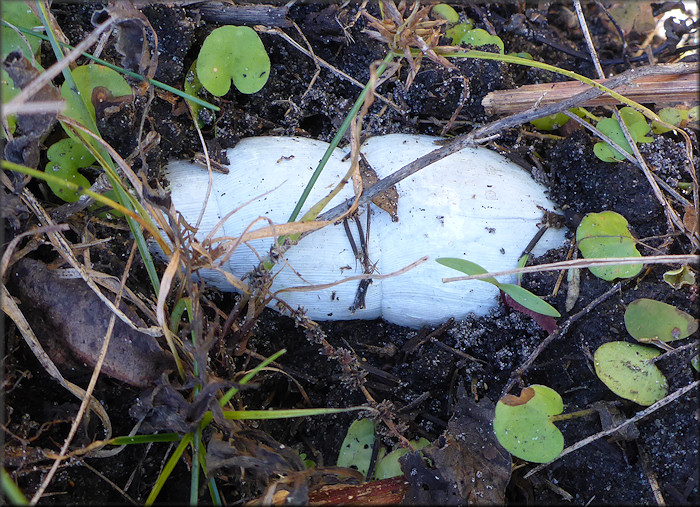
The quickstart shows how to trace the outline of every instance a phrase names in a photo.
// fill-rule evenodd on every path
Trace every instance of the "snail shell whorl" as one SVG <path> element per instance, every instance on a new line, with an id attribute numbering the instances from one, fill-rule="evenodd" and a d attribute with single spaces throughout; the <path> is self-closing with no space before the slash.
<path id="1" fill-rule="evenodd" d="M 553 209 L 542 188 L 521 168 L 491 150 L 479 147 L 465 149 L 437 162 L 397 184 L 399 222 L 393 222 L 388 214 L 371 204 L 369 256 L 378 274 L 394 273 L 427 254 L 431 259 L 401 276 L 375 281 L 368 287 L 365 309 L 350 312 L 359 281 L 352 281 L 314 292 L 285 292 L 280 295 L 291 307 L 304 306 L 313 320 L 371 319 L 381 317 L 392 323 L 415 327 L 442 322 L 450 317 L 462 318 L 471 312 L 481 315 L 497 304 L 497 288 L 479 281 L 443 284 L 441 279 L 459 274 L 435 262 L 437 257 L 460 257 L 476 262 L 492 272 L 514 268 L 523 249 L 534 235 L 543 213 L 536 206 Z M 324 142 L 302 138 L 260 137 L 244 139 L 228 153 L 230 174 L 213 174 L 213 189 L 197 237 L 202 240 L 220 219 L 233 209 L 267 192 L 232 215 L 215 236 L 237 236 L 259 216 L 284 224 L 328 145 Z M 362 273 L 362 266 L 356 261 L 342 223 L 321 229 L 306 237 L 284 255 L 288 266 L 280 262 L 272 291 L 299 285 L 327 283 Z M 366 158 L 380 179 L 436 148 L 433 137 L 396 134 L 371 138 L 361 146 Z M 197 221 L 207 188 L 208 172 L 187 162 L 174 162 L 167 167 L 174 205 L 191 225 Z M 336 149 L 307 200 L 303 214 L 345 175 L 350 161 L 343 161 L 344 151 Z M 259 263 L 256 252 L 266 256 L 273 239 L 251 240 L 234 253 L 227 268 L 239 278 Z M 534 253 L 559 246 L 563 241 L 563 231 L 548 230 Z M 201 277 L 224 290 L 233 290 L 220 273 L 202 270 Z M 346 188 L 329 203 L 328 209 L 352 196 L 352 188 Z M 356 227 L 350 227 L 358 244 Z M 365 225 L 364 209 L 360 219 Z"/>

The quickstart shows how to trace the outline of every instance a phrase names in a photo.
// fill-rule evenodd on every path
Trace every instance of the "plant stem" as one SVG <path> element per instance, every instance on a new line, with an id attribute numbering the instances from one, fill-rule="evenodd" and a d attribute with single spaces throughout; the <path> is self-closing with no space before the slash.
<path id="1" fill-rule="evenodd" d="M 327 162 L 338 145 L 340 141 L 349 127 L 352 120 L 359 111 L 370 89 L 370 83 L 368 82 L 354 104 L 329 146 L 314 172 L 302 194 L 289 219 L 289 223 L 295 221 L 299 214 L 311 191 Z M 394 57 L 394 53 L 389 53 L 384 59 L 382 64 L 377 68 L 377 77 L 380 77 Z"/>
<path id="2" fill-rule="evenodd" d="M 553 422 L 571 419 L 575 418 L 584 417 L 596 413 L 596 410 L 591 408 L 592 409 L 585 409 L 574 412 L 556 415 L 550 417 L 550 420 Z"/>

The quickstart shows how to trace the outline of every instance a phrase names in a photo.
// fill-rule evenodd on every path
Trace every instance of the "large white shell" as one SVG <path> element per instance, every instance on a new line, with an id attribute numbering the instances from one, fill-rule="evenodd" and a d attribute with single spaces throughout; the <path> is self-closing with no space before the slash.
<path id="1" fill-rule="evenodd" d="M 516 267 L 518 257 L 536 232 L 543 213 L 536 206 L 553 209 L 542 188 L 524 170 L 493 151 L 483 148 L 467 148 L 426 168 L 397 184 L 399 222 L 392 222 L 388 214 L 372 206 L 369 258 L 380 275 L 394 272 L 428 254 L 431 260 L 400 276 L 374 282 L 368 289 L 365 309 L 350 313 L 359 281 L 353 281 L 313 292 L 285 292 L 280 295 L 290 306 L 304 306 L 313 320 L 371 319 L 381 317 L 390 322 L 411 327 L 440 323 L 450 317 L 463 318 L 471 311 L 481 316 L 497 303 L 497 290 L 488 283 L 474 281 L 443 284 L 441 278 L 460 274 L 435 262 L 437 257 L 458 257 L 473 261 L 494 272 Z M 262 215 L 276 223 L 285 223 L 328 144 L 304 138 L 261 137 L 244 139 L 228 153 L 230 174 L 214 174 L 213 189 L 197 236 L 201 240 L 226 213 L 257 196 L 270 192 L 237 211 L 215 236 L 239 236 L 251 222 Z M 284 257 L 293 270 L 280 263 L 272 290 L 308 284 L 324 284 L 362 273 L 362 267 L 355 259 L 342 224 L 315 231 L 289 250 Z M 381 179 L 435 148 L 435 137 L 396 134 L 371 138 L 361 148 L 366 158 Z M 187 162 L 173 162 L 168 169 L 173 202 L 191 225 L 197 221 L 209 181 L 206 170 Z M 346 174 L 349 162 L 343 160 L 345 151 L 336 150 L 317 182 L 302 213 L 323 196 Z M 240 277 L 259 263 L 258 255 L 266 256 L 273 239 L 254 240 L 236 250 L 228 266 L 232 273 Z M 563 231 L 548 230 L 534 253 L 559 246 L 563 241 Z M 224 290 L 233 290 L 217 272 L 199 272 L 203 278 Z M 348 187 L 330 203 L 329 208 L 353 195 Z"/>

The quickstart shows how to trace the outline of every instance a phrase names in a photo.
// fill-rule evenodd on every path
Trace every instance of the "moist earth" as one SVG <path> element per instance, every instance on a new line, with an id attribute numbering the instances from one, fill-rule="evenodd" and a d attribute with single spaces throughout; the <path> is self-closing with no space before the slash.
<path id="1" fill-rule="evenodd" d="M 435 439 L 447 428 L 460 384 L 475 398 L 497 400 L 513 373 L 548 335 L 529 317 L 501 305 L 489 314 L 447 324 L 418 347 L 409 346 L 434 330 L 409 330 L 379 320 L 320 323 L 331 345 L 352 349 L 366 367 L 366 387 L 377 402 L 390 402 L 406 437 Z M 698 504 L 698 412 L 694 392 L 664 407 L 638 423 L 636 440 L 601 439 L 553 463 L 531 479 L 522 479 L 529 466 L 516 468 L 505 494 L 509 503 L 560 504 L 566 499 L 574 503 L 645 504 L 655 502 L 648 477 L 655 476 L 668 504 Z M 639 168 L 629 163 L 607 164 L 594 157 L 591 135 L 580 129 L 558 139 L 540 136 L 528 125 L 504 132 L 491 146 L 521 163 L 549 188 L 549 195 L 563 214 L 570 236 L 585 213 L 612 210 L 626 217 L 644 255 L 655 254 L 669 230 L 663 211 Z M 199 117 L 209 154 L 225 162 L 225 150 L 246 136 L 297 135 L 330 141 L 361 90 L 324 68 L 310 87 L 316 68 L 313 61 L 276 35 L 260 34 L 272 62 L 269 83 L 259 92 L 250 96 L 231 92 L 221 99 L 206 96 L 222 108 L 216 115 L 204 109 Z M 364 134 L 413 133 L 439 135 L 461 102 L 463 107 L 447 134 L 458 135 L 491 120 L 479 104 L 489 91 L 563 78 L 535 69 L 518 69 L 501 63 L 466 59 L 456 62 L 460 72 L 451 72 L 425 59 L 412 87 L 405 88 L 405 66 L 378 91 L 398 107 L 376 100 L 364 122 Z M 688 286 L 676 291 L 661 279 L 666 266 L 654 265 L 571 325 L 564 335 L 550 344 L 521 379 L 523 385 L 544 384 L 561 393 L 569 413 L 602 401 L 615 402 L 623 418 L 632 417 L 641 407 L 616 397 L 593 374 L 592 353 L 604 342 L 628 339 L 623 320 L 624 306 L 641 297 L 662 300 L 694 315 L 698 309 Z M 26 493 L 36 490 L 49 463 L 32 451 L 60 447 L 79 404 L 50 378 L 9 322 L 5 363 L 6 436 L 5 466 L 15 467 L 18 484 Z M 241 406 L 259 409 L 298 408 L 308 399 L 313 407 L 347 407 L 366 403 L 364 395 L 344 383 L 340 364 L 328 358 L 290 318 L 265 309 L 246 347 L 263 357 L 285 348 L 278 366 L 298 380 L 305 393 L 287 376 L 269 372 L 256 378 L 256 388 L 242 391 Z M 146 498 L 169 450 L 168 443 L 127 447 L 113 458 L 70 460 L 61 467 L 42 503 L 121 503 L 126 499 L 105 481 L 105 476 L 139 502 Z M 125 158 L 138 148 L 137 135 L 147 105 L 143 131 L 160 133 L 160 146 L 132 162 L 155 183 L 168 159 L 191 158 L 202 149 L 186 107 L 158 90 L 150 103 L 147 93 L 110 116 L 98 118 L 101 135 Z M 386 48 L 363 32 L 367 22 L 361 17 L 344 32 L 336 17 L 349 24 L 358 8 L 306 4 L 291 6 L 289 14 L 320 58 L 362 83 L 368 81 L 370 63 L 383 58 Z M 493 5 L 464 9 L 483 28 L 487 19 L 511 51 L 529 51 L 534 58 L 593 77 L 591 62 L 537 41 L 534 33 L 586 54 L 578 29 L 570 29 L 557 5 L 519 26 L 517 5 Z M 200 18 L 196 7 L 158 5 L 143 9 L 161 41 L 157 79 L 180 88 L 203 40 L 216 24 Z M 294 420 L 253 422 L 254 427 L 314 459 L 318 466 L 335 464 L 341 442 L 355 416 L 351 413 Z M 579 296 L 574 308 L 565 314 L 566 278 L 553 296 L 560 272 L 547 272 L 523 276 L 523 285 L 562 311 L 560 324 L 613 286 L 582 269 Z M 671 184 L 689 179 L 683 138 L 669 133 L 639 147 L 658 176 Z M 103 377 L 94 393 L 111 416 L 115 435 L 127 435 L 135 422 L 128 414 L 141 390 Z M 93 267 L 120 277 L 125 265 L 129 235 L 124 229 L 90 224 L 96 236 L 114 238 L 106 245 L 92 249 Z M 99 5 L 54 4 L 52 12 L 73 45 L 91 31 L 90 17 Z M 247 356 L 234 356 L 234 345 L 222 339 L 212 348 L 210 365 L 215 376 L 230 378 L 247 367 Z M 698 378 L 684 353 L 659 363 L 672 392 Z M 180 460 L 157 502 L 183 502 L 189 495 L 189 465 Z M 602 429 L 600 417 L 594 415 L 558 423 L 568 446 Z M 233 475 L 219 485 L 228 503 L 251 499 L 261 492 L 254 480 Z M 4 200 L 5 242 L 36 223 L 10 198 Z M 592 12 L 591 27 L 605 58 L 618 57 L 621 45 L 605 28 L 600 13 Z M 73 445 L 82 446 L 102 437 L 99 422 L 93 418 L 82 425 Z M 138 260 L 127 281 L 134 289 L 149 294 L 146 270 Z M 233 308 L 238 296 L 207 290 L 206 297 L 226 314 Z M 535 264 L 566 260 L 569 244 L 531 261 Z M 84 386 L 90 371 L 69 371 L 70 379 Z M 49 263 L 55 256 L 44 245 L 33 254 Z M 689 253 L 681 237 L 665 253 Z M 77 231 L 85 224 L 84 216 L 69 219 Z M 381 440 L 390 447 L 397 443 L 386 431 Z M 284 28 L 304 48 L 306 43 L 292 29 Z M 626 66 L 607 65 L 606 72 L 618 73 Z M 108 43 L 104 58 L 119 58 Z M 34 182 L 29 188 L 43 195 Z"/>

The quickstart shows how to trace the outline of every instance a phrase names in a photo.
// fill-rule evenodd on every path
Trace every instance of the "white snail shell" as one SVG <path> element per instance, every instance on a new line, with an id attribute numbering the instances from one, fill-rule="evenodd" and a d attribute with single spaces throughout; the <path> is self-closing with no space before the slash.
<path id="1" fill-rule="evenodd" d="M 491 272 L 515 268 L 519 257 L 536 232 L 543 213 L 537 206 L 552 210 L 555 206 L 546 198 L 543 187 L 534 181 L 526 171 L 488 148 L 466 148 L 427 167 L 397 184 L 399 222 L 392 222 L 390 215 L 371 204 L 369 256 L 379 275 L 395 272 L 428 254 L 430 260 L 403 274 L 374 282 L 368 287 L 365 308 L 350 312 L 360 282 L 356 280 L 312 292 L 281 292 L 280 297 L 293 307 L 303 306 L 313 320 L 382 319 L 402 326 L 415 327 L 443 322 L 450 317 L 463 318 L 471 311 L 481 316 L 498 303 L 497 288 L 484 282 L 472 281 L 444 284 L 440 279 L 460 274 L 435 262 L 438 257 L 458 257 L 476 262 Z M 280 224 L 285 223 L 328 145 L 324 142 L 298 137 L 260 137 L 244 139 L 228 152 L 230 174 L 213 173 L 213 189 L 197 235 L 200 240 L 230 211 L 265 193 L 232 215 L 215 236 L 238 236 L 260 215 Z M 278 262 L 272 291 L 309 284 L 324 284 L 363 273 L 362 265 L 356 260 L 342 223 L 313 232 L 287 251 L 284 257 L 289 266 Z M 417 158 L 437 148 L 434 137 L 396 134 L 371 138 L 362 145 L 361 151 L 381 179 Z M 207 188 L 208 173 L 200 167 L 183 161 L 171 163 L 168 168 L 173 204 L 191 225 L 197 221 Z M 346 151 L 336 149 L 310 194 L 302 214 L 327 193 L 346 174 L 350 160 L 343 161 Z M 260 262 L 253 249 L 265 257 L 273 241 L 270 237 L 239 246 L 227 266 L 232 274 L 241 277 Z M 564 239 L 564 231 L 549 229 L 544 235 L 533 253 L 560 246 Z M 234 290 L 216 271 L 199 271 L 201 277 L 224 290 Z M 325 209 L 353 196 L 351 188 L 344 189 Z M 359 245 L 355 224 L 350 222 L 355 241 Z M 365 210 L 360 210 L 362 225 L 366 224 Z"/>

